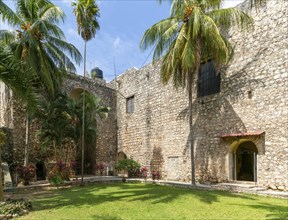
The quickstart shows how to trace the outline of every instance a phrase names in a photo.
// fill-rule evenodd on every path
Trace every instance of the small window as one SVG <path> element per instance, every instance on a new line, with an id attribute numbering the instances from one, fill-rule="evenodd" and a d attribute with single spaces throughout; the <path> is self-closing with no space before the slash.
<path id="1" fill-rule="evenodd" d="M 134 96 L 132 96 L 126 99 L 126 112 L 129 113 L 133 113 L 134 111 Z"/>
<path id="2" fill-rule="evenodd" d="M 198 81 L 198 97 L 201 97 L 217 93 L 221 92 L 220 91 L 220 73 L 216 73 L 216 71 L 214 65 L 212 61 L 208 61 L 208 62 L 201 64 Z"/>

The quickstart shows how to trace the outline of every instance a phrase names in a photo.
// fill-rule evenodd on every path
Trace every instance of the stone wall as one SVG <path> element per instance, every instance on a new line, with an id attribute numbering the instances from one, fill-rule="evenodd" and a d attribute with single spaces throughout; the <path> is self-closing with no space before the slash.
<path id="1" fill-rule="evenodd" d="M 255 144 L 258 150 L 257 161 L 257 184 L 266 186 L 273 185 L 281 189 L 287 188 L 287 155 L 288 151 L 287 140 L 287 103 L 288 99 L 287 92 L 287 47 L 288 38 L 287 31 L 287 1 L 274 1 L 270 0 L 265 7 L 251 12 L 255 22 L 253 30 L 242 33 L 236 30 L 230 30 L 229 35 L 230 40 L 235 47 L 234 57 L 221 73 L 221 93 L 198 98 L 194 92 L 193 110 L 194 114 L 193 121 L 194 129 L 196 170 L 197 180 L 203 182 L 220 182 L 232 180 L 231 173 L 232 166 L 231 155 L 240 142 L 251 141 Z M 187 113 L 188 97 L 185 91 L 181 89 L 175 90 L 171 84 L 163 86 L 159 76 L 159 64 L 154 65 L 150 64 L 139 70 L 132 68 L 117 78 L 118 96 L 117 108 L 118 130 L 118 151 L 122 151 L 142 164 L 149 167 L 153 162 L 153 150 L 157 149 L 163 159 L 159 166 L 162 178 L 174 180 L 191 181 L 190 151 L 187 143 L 189 132 Z M 135 112 L 126 114 L 126 98 L 135 95 Z M 237 136 L 223 137 L 223 134 L 238 134 Z"/>
<path id="2" fill-rule="evenodd" d="M 93 80 L 91 79 L 83 79 L 83 77 L 74 75 L 69 75 L 62 88 L 69 94 L 75 89 L 83 88 L 95 95 L 101 98 L 104 106 L 109 106 L 111 109 L 107 119 L 102 119 L 98 118 L 97 122 L 98 130 L 98 136 L 96 150 L 96 155 L 95 157 L 98 162 L 101 161 L 107 163 L 114 163 L 116 159 L 117 149 L 116 117 L 116 94 L 114 90 L 106 86 L 106 82 L 98 79 Z M 24 160 L 24 152 L 26 128 L 26 114 L 25 105 L 19 100 L 12 96 L 12 92 L 0 81 L 0 127 L 7 127 L 11 129 L 11 131 L 13 142 L 13 155 L 12 162 L 14 163 L 23 164 Z M 30 142 L 29 147 L 29 161 L 35 164 L 38 162 L 44 162 L 47 167 L 47 163 L 53 161 L 53 150 L 43 150 L 37 137 L 36 136 L 36 132 L 39 128 L 39 124 L 34 119 L 30 126 L 29 137 Z M 72 142 L 65 144 L 65 158 L 69 161 L 75 158 L 75 150 L 76 148 Z M 12 161 L 8 161 L 10 167 Z"/>

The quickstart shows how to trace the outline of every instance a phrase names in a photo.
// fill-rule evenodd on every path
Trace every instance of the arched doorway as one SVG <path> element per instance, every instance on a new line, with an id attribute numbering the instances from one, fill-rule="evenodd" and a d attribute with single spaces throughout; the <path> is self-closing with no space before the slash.
<path id="1" fill-rule="evenodd" d="M 127 159 L 127 157 L 125 153 L 121 151 L 122 152 L 118 152 L 117 156 L 117 160 L 120 160 Z"/>
<path id="2" fill-rule="evenodd" d="M 41 161 L 39 162 L 37 162 L 36 165 L 36 171 L 37 181 L 44 180 L 46 179 L 46 171 L 45 164 Z"/>
<path id="3" fill-rule="evenodd" d="M 257 181 L 257 157 L 258 151 L 256 145 L 251 141 L 245 141 L 237 146 L 236 148 L 233 155 L 234 163 L 234 180 L 243 181 Z"/>

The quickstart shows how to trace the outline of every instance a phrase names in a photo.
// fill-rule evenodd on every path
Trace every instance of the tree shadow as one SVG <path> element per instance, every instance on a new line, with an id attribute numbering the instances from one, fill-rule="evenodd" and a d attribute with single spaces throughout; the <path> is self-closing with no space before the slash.
<path id="1" fill-rule="evenodd" d="M 272 214 L 267 214 L 266 218 L 267 217 L 269 219 L 288 219 L 288 204 L 284 205 L 285 206 L 275 205 L 271 206 L 271 204 L 265 203 L 260 203 L 258 204 L 251 205 L 237 204 L 233 204 L 236 206 L 243 206 L 248 207 L 259 210 L 265 210 L 270 212 Z"/>
<path id="2" fill-rule="evenodd" d="M 219 95 L 215 95 L 207 99 L 198 99 L 193 102 L 193 116 L 194 120 L 193 127 L 193 131 L 189 133 L 189 137 L 187 139 L 185 147 L 182 153 L 184 155 L 190 153 L 190 146 L 189 141 L 191 136 L 193 135 L 195 152 L 195 166 L 196 174 L 200 182 L 217 182 L 226 181 L 224 175 L 226 172 L 227 166 L 226 161 L 226 157 L 228 150 L 225 145 L 221 143 L 220 135 L 224 133 L 235 133 L 246 132 L 247 130 L 244 123 L 234 110 L 233 107 L 227 99 Z"/>
<path id="3" fill-rule="evenodd" d="M 42 210 L 56 209 L 65 206 L 79 207 L 85 205 L 95 206 L 107 203 L 123 201 L 134 202 L 145 202 L 154 205 L 161 203 L 169 204 L 183 196 L 191 196 L 204 203 L 208 204 L 212 204 L 219 201 L 219 197 L 235 198 L 239 198 L 251 200 L 255 199 L 244 195 L 234 194 L 221 191 L 206 191 L 191 189 L 186 189 L 176 188 L 169 186 L 162 186 L 151 184 L 133 184 L 127 183 L 125 184 L 118 184 L 96 185 L 84 187 L 75 187 L 68 189 L 63 189 L 57 190 L 57 192 L 49 197 L 41 198 L 39 200 L 35 200 L 35 205 L 33 205 L 37 211 Z"/>

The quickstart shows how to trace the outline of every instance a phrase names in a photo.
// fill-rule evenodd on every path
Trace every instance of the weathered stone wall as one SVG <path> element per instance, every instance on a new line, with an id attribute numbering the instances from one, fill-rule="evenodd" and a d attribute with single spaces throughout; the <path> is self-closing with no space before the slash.
<path id="1" fill-rule="evenodd" d="M 258 149 L 257 166 L 257 180 L 258 184 L 267 186 L 273 184 L 282 189 L 288 187 L 287 180 L 287 157 L 288 153 L 287 138 L 287 87 L 287 47 L 288 38 L 287 31 L 287 1 L 274 1 L 270 0 L 265 7 L 251 12 L 255 22 L 254 29 L 243 33 L 233 29 L 229 34 L 230 39 L 235 48 L 235 55 L 225 70 L 221 70 L 221 92 L 198 99 L 194 91 L 193 111 L 194 115 L 193 120 L 194 128 L 196 167 L 197 180 L 214 182 L 231 180 L 231 153 L 237 145 L 235 141 L 242 142 L 246 140 L 252 141 Z M 189 132 L 187 115 L 188 97 L 184 90 L 179 89 L 177 92 L 170 84 L 163 86 L 160 81 L 159 64 L 155 66 L 148 65 L 139 70 L 131 69 L 117 78 L 119 92 L 117 105 L 118 133 L 118 151 L 122 151 L 139 162 L 143 165 L 150 166 L 154 149 L 160 149 L 164 161 L 159 168 L 162 172 L 162 177 L 166 179 L 190 181 L 190 153 L 187 143 Z M 126 113 L 126 97 L 135 96 L 135 113 Z M 221 134 L 260 132 L 266 132 L 260 135 L 252 135 L 222 138 Z"/>
<path id="2" fill-rule="evenodd" d="M 82 76 L 70 75 L 64 83 L 63 88 L 68 94 L 75 89 L 83 88 L 102 99 L 103 105 L 111 108 L 107 119 L 102 119 L 98 118 L 97 122 L 98 130 L 98 135 L 95 160 L 104 162 L 108 164 L 110 162 L 114 163 L 116 159 L 117 149 L 116 113 L 116 95 L 115 91 L 107 86 L 105 81 L 96 79 L 94 80 L 88 79 L 84 80 Z M 0 114 L 0 127 L 7 127 L 12 129 L 13 145 L 13 162 L 16 164 L 23 164 L 24 160 L 24 152 L 26 128 L 26 112 L 24 104 L 19 100 L 12 96 L 12 92 L 0 81 L 0 95 L 1 99 L 0 107 L 1 105 Z M 46 164 L 53 159 L 53 149 L 49 150 L 45 150 L 41 149 L 40 142 L 36 136 L 36 132 L 39 128 L 39 124 L 34 119 L 30 126 L 29 135 L 30 144 L 29 145 L 29 161 L 35 164 L 40 161 Z M 67 160 L 75 159 L 75 150 L 76 148 L 72 142 L 66 144 L 65 147 L 64 153 Z"/>
<path id="3" fill-rule="evenodd" d="M 12 92 L 1 80 L 0 83 L 0 127 L 12 127 L 13 121 L 12 101 Z"/>

